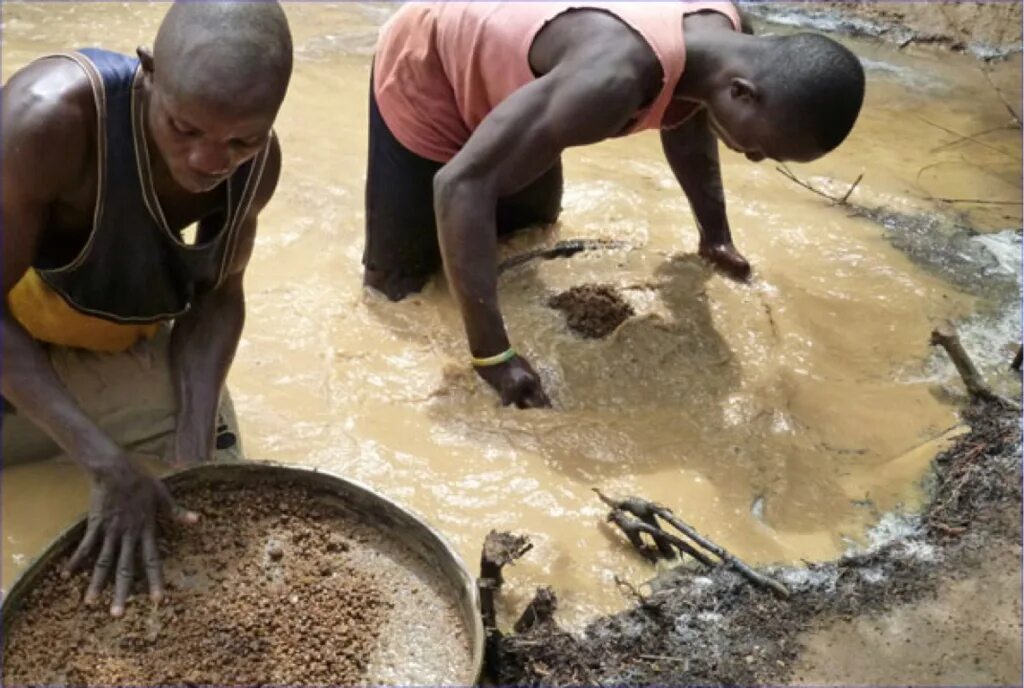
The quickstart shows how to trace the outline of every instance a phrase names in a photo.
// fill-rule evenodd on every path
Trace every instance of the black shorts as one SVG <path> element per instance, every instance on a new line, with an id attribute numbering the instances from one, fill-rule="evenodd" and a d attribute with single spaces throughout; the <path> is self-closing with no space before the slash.
<path id="1" fill-rule="evenodd" d="M 399 300 L 410 293 L 418 292 L 442 265 L 433 204 L 433 177 L 444 164 L 423 158 L 404 147 L 389 130 L 379 111 L 373 91 L 371 78 L 369 117 L 369 148 L 365 203 L 366 229 L 363 261 L 366 282 L 379 289 L 393 300 Z M 514 196 L 500 199 L 496 211 L 496 223 L 499 236 L 528 226 L 555 222 L 560 212 L 563 186 L 561 162 Z"/>

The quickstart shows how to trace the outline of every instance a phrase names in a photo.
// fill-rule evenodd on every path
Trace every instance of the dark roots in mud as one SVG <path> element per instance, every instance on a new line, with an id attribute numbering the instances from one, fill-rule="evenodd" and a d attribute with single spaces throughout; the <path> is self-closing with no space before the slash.
<path id="1" fill-rule="evenodd" d="M 608 285 L 587 284 L 574 287 L 551 298 L 548 305 L 565 313 L 568 325 L 571 330 L 586 338 L 603 338 L 609 335 L 624 321 L 635 314 L 633 307 L 623 299 L 614 288 Z"/>
<path id="2" fill-rule="evenodd" d="M 569 634 L 551 619 L 525 632 L 503 637 L 489 672 L 501 685 L 632 684 L 737 684 L 782 683 L 792 678 L 792 666 L 800 651 L 797 634 L 833 621 L 877 612 L 933 594 L 940 580 L 959 577 L 995 549 L 1019 546 L 1021 535 L 1021 434 L 1019 416 L 997 405 L 978 403 L 964 414 L 972 430 L 936 459 L 933 497 L 912 533 L 856 555 L 802 569 L 778 569 L 770 572 L 791 587 L 793 598 L 783 601 L 754 587 L 724 566 L 707 573 L 679 567 L 653 581 L 651 594 L 639 598 L 635 609 L 593 621 L 580 635 Z"/>

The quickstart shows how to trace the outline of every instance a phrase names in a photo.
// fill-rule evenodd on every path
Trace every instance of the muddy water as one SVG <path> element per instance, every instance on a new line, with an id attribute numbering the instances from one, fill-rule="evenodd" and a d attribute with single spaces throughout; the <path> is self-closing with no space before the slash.
<path id="1" fill-rule="evenodd" d="M 965 316 L 980 304 L 891 247 L 877 226 L 838 209 L 780 176 L 768 162 L 757 166 L 724 151 L 724 175 L 736 241 L 757 269 L 756 283 L 743 287 L 709 274 L 692 256 L 698 243 L 694 223 L 651 134 L 567 153 L 566 192 L 560 226 L 514 239 L 510 253 L 558 238 L 611 238 L 628 242 L 628 248 L 515 269 L 502 277 L 502 301 L 513 341 L 540 369 L 556 409 L 525 412 L 501 408 L 468 370 L 460 322 L 442 280 L 398 306 L 364 293 L 360 287 L 368 73 L 376 29 L 394 5 L 288 3 L 297 49 L 296 74 L 278 126 L 286 166 L 277 196 L 266 213 L 247 281 L 248 321 L 230 381 L 251 457 L 325 468 L 367 483 L 422 514 L 445 533 L 473 566 L 486 531 L 504 527 L 531 534 L 537 546 L 510 576 L 509 606 L 520 608 L 536 584 L 555 583 L 568 622 L 624 605 L 612 576 L 643 581 L 652 571 L 607 529 L 591 488 L 658 499 L 725 546 L 753 562 L 789 562 L 834 556 L 888 509 L 918 502 L 917 484 L 944 433 L 957 424 L 953 406 L 937 389 L 952 379 L 949 369 L 929 365 L 928 331 L 940 318 Z M 844 191 L 861 172 L 865 175 L 852 200 L 908 212 L 937 208 L 935 198 L 1017 201 L 1014 205 L 939 203 L 938 209 L 963 211 L 986 232 L 1020 226 L 1020 141 L 1003 106 L 971 58 L 853 44 L 869 65 L 869 97 L 857 130 L 838 153 L 794 171 L 820 188 Z M 3 78 L 41 52 L 95 44 L 126 51 L 152 39 L 165 5 L 4 3 Z M 3 476 L 4 586 L 85 503 L 84 482 L 70 465 L 49 465 L 6 471 Z M 551 294 L 585 282 L 611 282 L 628 297 L 638 314 L 605 341 L 585 341 L 568 334 L 561 315 L 545 305 Z M 1020 100 L 1020 57 L 991 69 L 1010 101 Z M 979 135 L 965 142 L 950 132 Z"/>

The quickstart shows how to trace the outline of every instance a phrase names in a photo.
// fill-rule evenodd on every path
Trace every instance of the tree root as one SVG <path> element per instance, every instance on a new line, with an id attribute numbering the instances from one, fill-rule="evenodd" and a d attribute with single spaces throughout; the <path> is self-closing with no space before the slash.
<path id="1" fill-rule="evenodd" d="M 962 345 L 957 332 L 953 324 L 947 321 L 932 331 L 930 342 L 933 346 L 940 346 L 945 350 L 956 367 L 972 399 L 997 403 L 1007 408 L 1020 411 L 1020 406 L 1016 403 L 997 394 L 989 387 Z"/>
<path id="2" fill-rule="evenodd" d="M 594 488 L 595 492 L 601 500 L 612 509 L 607 519 L 622 529 L 630 543 L 652 562 L 657 558 L 655 551 L 643 541 L 639 534 L 646 533 L 658 546 L 658 554 L 663 550 L 663 545 L 669 545 L 694 558 L 707 567 L 714 567 L 718 564 L 701 549 L 714 555 L 726 566 L 737 572 L 758 587 L 769 589 L 780 597 L 789 598 L 790 592 L 782 583 L 757 572 L 744 562 L 720 546 L 706 538 L 664 506 L 635 497 L 629 497 L 622 500 L 613 500 Z M 659 517 L 699 545 L 700 549 L 683 539 L 662 529 L 658 523 Z M 638 518 L 629 518 L 631 513 Z"/>

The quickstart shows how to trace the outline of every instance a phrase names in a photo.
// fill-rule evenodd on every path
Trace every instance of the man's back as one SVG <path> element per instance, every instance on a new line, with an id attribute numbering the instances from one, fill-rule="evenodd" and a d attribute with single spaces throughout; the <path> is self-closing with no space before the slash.
<path id="1" fill-rule="evenodd" d="M 618 54 L 636 56 L 638 71 L 650 83 L 651 98 L 629 127 L 629 132 L 660 127 L 684 67 L 683 17 L 710 9 L 726 15 L 738 29 L 740 19 L 730 3 L 554 3 L 550 2 L 500 3 L 459 3 L 407 4 L 383 27 L 375 61 L 374 90 L 382 115 L 397 138 L 409 149 L 427 159 L 444 162 L 454 157 L 485 117 L 511 94 L 544 73 L 565 51 L 565 46 L 579 43 L 614 62 Z M 540 55 L 532 50 L 557 26 L 561 46 L 547 47 Z"/>

